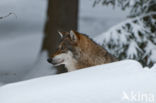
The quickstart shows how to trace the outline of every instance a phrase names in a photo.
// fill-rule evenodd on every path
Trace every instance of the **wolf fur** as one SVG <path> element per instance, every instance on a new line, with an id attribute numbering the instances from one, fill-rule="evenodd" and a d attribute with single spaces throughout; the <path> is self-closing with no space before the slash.
<path id="1" fill-rule="evenodd" d="M 52 63 L 54 66 L 58 66 L 59 65 L 64 64 L 68 71 L 73 71 L 75 70 L 84 68 L 97 65 L 109 63 L 116 61 L 117 61 L 117 59 L 107 52 L 104 48 L 97 44 L 87 36 L 83 34 L 76 32 L 72 30 L 69 32 L 59 32 L 60 36 L 61 36 L 61 40 L 57 50 L 55 54 L 52 55 L 48 60 L 48 62 Z"/>

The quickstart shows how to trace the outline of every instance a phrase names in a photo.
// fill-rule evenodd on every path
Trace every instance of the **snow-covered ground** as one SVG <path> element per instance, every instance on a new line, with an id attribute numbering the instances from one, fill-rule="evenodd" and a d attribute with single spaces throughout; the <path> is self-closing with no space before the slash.
<path id="1" fill-rule="evenodd" d="M 55 74 L 55 70 L 50 63 L 46 63 L 47 56 L 46 52 L 41 53 L 39 52 L 41 47 L 43 35 L 43 29 L 45 21 L 47 1 L 45 0 L 0 0 L 0 16 L 7 15 L 10 11 L 16 14 L 17 18 L 13 15 L 10 16 L 4 19 L 0 19 L 0 87 L 0 103 L 67 103 L 123 103 L 144 103 L 144 100 L 140 102 L 132 101 L 126 99 L 122 99 L 125 92 L 129 96 L 131 96 L 131 92 L 133 92 L 137 95 L 147 95 L 147 99 L 149 99 L 151 95 L 156 95 L 156 83 L 154 82 L 156 77 L 156 65 L 152 69 L 146 68 L 143 69 L 141 65 L 137 62 L 128 60 L 89 68 L 73 72 L 56 75 L 51 74 Z M 122 12 L 118 9 L 112 9 L 112 7 L 108 8 L 100 6 L 92 7 L 93 0 L 80 0 L 79 25 L 79 31 L 87 34 L 91 36 L 91 37 L 95 37 L 105 31 L 112 26 L 126 19 L 126 13 Z M 16 83 L 10 83 L 12 82 L 18 82 Z M 47 77 L 40 77 L 45 76 Z M 31 79 L 33 80 L 26 80 Z"/>
<path id="2" fill-rule="evenodd" d="M 141 65 L 138 62 L 130 60 L 127 60 L 123 61 L 101 65 L 80 70 L 68 73 L 53 76 L 49 76 L 21 82 L 9 84 L 0 88 L 0 99 L 1 103 L 155 103 L 156 95 L 156 82 L 154 82 L 156 77 L 155 72 L 156 74 L 156 69 L 149 70 L 148 68 L 143 69 Z"/>

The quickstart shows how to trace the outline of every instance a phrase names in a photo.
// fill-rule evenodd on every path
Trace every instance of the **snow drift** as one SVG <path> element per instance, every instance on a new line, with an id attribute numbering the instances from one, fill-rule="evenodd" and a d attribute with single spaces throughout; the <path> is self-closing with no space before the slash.
<path id="1" fill-rule="evenodd" d="M 138 93 L 136 92 L 143 93 L 150 93 L 154 95 L 156 95 L 156 82 L 154 82 L 156 77 L 156 71 L 154 68 L 153 70 L 145 68 L 143 69 L 141 65 L 138 62 L 130 60 L 124 60 L 126 61 L 114 62 L 116 63 L 105 64 L 88 68 L 68 73 L 53 76 L 49 76 L 31 80 L 15 83 L 10 84 L 0 87 L 0 102 L 3 103 L 122 103 L 129 102 L 129 100 L 123 98 L 124 94 L 122 93 L 129 93 L 132 91 Z M 131 102 L 135 103 L 135 100 Z M 139 102 L 143 103 L 143 101 Z"/>

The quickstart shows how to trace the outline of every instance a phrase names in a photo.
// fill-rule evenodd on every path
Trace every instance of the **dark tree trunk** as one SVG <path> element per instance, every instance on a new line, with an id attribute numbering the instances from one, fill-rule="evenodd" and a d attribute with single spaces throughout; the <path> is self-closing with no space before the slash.
<path id="1" fill-rule="evenodd" d="M 42 46 L 42 51 L 47 50 L 49 56 L 53 54 L 55 51 L 59 41 L 60 37 L 57 32 L 58 30 L 61 31 L 70 31 L 71 29 L 73 30 L 77 30 L 78 21 L 77 23 L 78 17 L 78 0 L 48 0 L 48 4 L 47 19 L 45 26 L 44 32 L 45 34 Z M 59 70 L 58 72 L 66 72 L 64 71 L 66 70 L 61 68 L 61 71 Z"/>

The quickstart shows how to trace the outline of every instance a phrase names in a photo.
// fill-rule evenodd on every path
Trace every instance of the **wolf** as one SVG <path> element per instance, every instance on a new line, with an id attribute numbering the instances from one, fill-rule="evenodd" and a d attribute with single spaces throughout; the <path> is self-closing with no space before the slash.
<path id="1" fill-rule="evenodd" d="M 68 71 L 68 72 L 84 68 L 97 65 L 109 63 L 116 61 L 117 61 L 117 59 L 109 53 L 108 54 L 107 50 L 102 47 L 89 38 L 87 35 L 71 30 L 70 32 L 57 32 L 60 34 L 61 38 L 59 45 L 56 51 L 51 57 L 47 59 L 47 61 L 55 66 L 58 66 L 64 64 Z"/>

